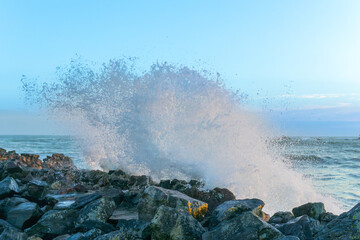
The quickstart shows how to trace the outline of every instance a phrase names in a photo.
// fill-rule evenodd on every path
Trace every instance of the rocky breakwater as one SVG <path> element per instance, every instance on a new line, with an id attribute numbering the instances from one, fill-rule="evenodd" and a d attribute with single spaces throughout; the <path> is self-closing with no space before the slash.
<path id="1" fill-rule="evenodd" d="M 143 239 L 203 240 L 240 239 L 283 239 L 319 240 L 332 239 L 360 239 L 360 206 L 356 205 L 353 209 L 338 216 L 328 213 L 322 203 L 308 203 L 286 212 L 278 212 L 271 216 L 263 212 L 264 202 L 259 199 L 238 199 L 226 188 L 204 189 L 203 183 L 196 180 L 186 181 L 174 179 L 155 182 L 148 176 L 132 176 L 120 170 L 105 172 L 93 170 L 76 169 L 71 159 L 61 154 L 55 154 L 41 161 L 38 155 L 17 153 L 0 149 L 0 239 L 37 240 L 46 239 L 67 240 L 108 240 L 122 239 L 126 240 Z"/>

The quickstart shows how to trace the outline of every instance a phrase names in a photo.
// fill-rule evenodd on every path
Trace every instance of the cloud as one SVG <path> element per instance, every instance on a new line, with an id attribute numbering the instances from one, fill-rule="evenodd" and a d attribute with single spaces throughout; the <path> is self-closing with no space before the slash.
<path id="1" fill-rule="evenodd" d="M 301 95 L 287 94 L 281 95 L 277 97 L 284 98 L 289 98 L 306 99 L 316 99 L 335 98 L 339 98 L 360 97 L 360 94 L 358 93 L 341 93 L 323 94 L 318 93 L 316 94 L 305 94 Z"/>

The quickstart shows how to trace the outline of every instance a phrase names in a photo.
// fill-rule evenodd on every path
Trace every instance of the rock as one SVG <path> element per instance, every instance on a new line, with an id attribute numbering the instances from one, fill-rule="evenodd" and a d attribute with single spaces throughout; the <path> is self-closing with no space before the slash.
<path id="1" fill-rule="evenodd" d="M 202 217 L 207 212 L 208 204 L 204 202 L 197 200 L 177 191 L 164 189 L 164 188 L 152 186 L 148 186 L 145 190 L 139 202 L 138 207 L 139 219 L 141 220 L 150 221 L 154 216 L 159 206 L 163 205 L 188 211 L 191 214 L 195 217 Z"/>
<path id="2" fill-rule="evenodd" d="M 103 235 L 99 236 L 94 240 L 141 240 L 143 239 L 136 234 L 137 233 L 131 232 L 125 232 L 121 230 L 119 230 Z"/>
<path id="3" fill-rule="evenodd" d="M 100 230 L 95 228 L 85 233 L 77 233 L 66 239 L 67 240 L 92 240 L 99 236 L 105 234 Z"/>
<path id="4" fill-rule="evenodd" d="M 83 207 L 91 202 L 96 200 L 102 197 L 101 196 L 101 195 L 97 193 L 93 193 L 93 194 L 83 196 L 77 199 L 71 206 L 71 208 L 75 209 L 79 209 L 83 208 Z"/>
<path id="5" fill-rule="evenodd" d="M 160 206 L 150 224 L 151 234 L 151 239 L 165 239 L 174 240 L 197 239 L 202 240 L 202 235 L 205 231 L 205 230 L 200 223 L 185 211 L 181 209 L 177 209 L 165 206 Z"/>
<path id="6" fill-rule="evenodd" d="M 33 154 L 21 154 L 21 155 L 17 160 L 20 164 L 26 167 L 29 167 L 37 169 L 42 169 L 43 167 L 43 162 L 39 159 L 39 155 Z"/>
<path id="7" fill-rule="evenodd" d="M 36 203 L 28 202 L 24 202 L 10 209 L 7 214 L 6 220 L 11 224 L 20 229 L 24 229 L 29 227 L 36 223 L 40 218 L 42 214 L 42 213 L 39 207 Z"/>
<path id="8" fill-rule="evenodd" d="M 11 198 L 7 198 L 0 201 L 0 218 L 6 219 L 9 211 L 13 208 L 22 203 L 28 202 L 28 200 L 21 198 L 17 197 L 13 197 Z"/>
<path id="9" fill-rule="evenodd" d="M 95 221 L 106 222 L 110 217 L 114 211 L 116 206 L 113 200 L 105 197 L 103 197 L 90 203 L 80 210 L 80 212 L 79 216 L 77 220 L 77 226 L 86 221 L 92 220 Z"/>
<path id="10" fill-rule="evenodd" d="M 262 217 L 262 208 L 263 208 L 265 204 L 262 200 L 256 199 L 244 199 L 242 200 L 233 200 L 225 202 L 218 206 L 212 213 L 210 219 L 210 228 L 214 227 L 221 222 L 232 218 L 243 213 L 243 212 L 250 211 L 252 212 L 259 217 Z"/>
<path id="11" fill-rule="evenodd" d="M 320 202 L 316 202 L 318 203 L 308 203 L 292 209 L 292 211 L 295 217 L 298 217 L 303 215 L 307 215 L 312 218 L 318 220 L 320 219 L 320 215 L 324 213 L 326 213 L 324 206 L 324 204 Z"/>
<path id="12" fill-rule="evenodd" d="M 22 197 L 23 197 L 31 201 L 36 202 L 41 205 L 43 205 L 45 200 L 45 197 L 47 192 L 48 186 L 46 182 L 37 180 L 33 180 L 26 185 L 26 189 L 23 194 L 22 192 Z"/>
<path id="13" fill-rule="evenodd" d="M 151 233 L 150 228 L 150 223 L 145 221 L 134 219 L 127 220 L 123 219 L 119 219 L 117 224 L 116 227 L 122 231 L 125 232 L 133 232 L 140 236 L 144 239 L 146 239 L 150 238 Z"/>
<path id="14" fill-rule="evenodd" d="M 131 176 L 129 179 L 128 185 L 132 186 L 136 186 L 144 188 L 150 183 L 150 181 L 152 182 L 151 178 L 145 175 L 141 175 L 143 176 Z"/>
<path id="15" fill-rule="evenodd" d="M 44 163 L 44 167 L 51 169 L 58 170 L 76 168 L 73 163 L 73 162 L 70 157 L 68 157 L 63 154 L 52 154 L 52 156 L 47 156 L 47 158 L 43 160 Z"/>
<path id="16" fill-rule="evenodd" d="M 19 187 L 16 181 L 11 177 L 7 177 L 1 181 L 0 184 L 0 199 L 11 196 L 15 193 L 18 193 L 19 191 Z"/>
<path id="17" fill-rule="evenodd" d="M 51 210 L 45 213 L 36 224 L 29 228 L 24 231 L 29 235 L 37 235 L 45 239 L 52 238 L 60 235 L 69 234 L 73 232 L 75 226 L 75 222 L 79 214 L 77 210 L 69 209 L 71 210 L 63 210 L 59 211 L 55 210 Z"/>
<path id="18" fill-rule="evenodd" d="M 276 212 L 269 220 L 268 222 L 272 224 L 280 224 L 285 223 L 295 218 L 294 215 L 290 212 L 283 212 L 279 211 L 281 212 Z"/>
<path id="19" fill-rule="evenodd" d="M 0 240 L 25 240 L 27 239 L 27 235 L 26 234 L 21 232 L 16 228 L 10 224 L 5 221 L 1 219 L 0 220 Z"/>
<path id="20" fill-rule="evenodd" d="M 116 205 L 120 205 L 120 204 L 123 200 L 125 195 L 121 189 L 111 187 L 107 187 L 105 188 L 99 189 L 98 193 L 103 197 L 107 197 L 112 199 L 115 203 Z"/>
<path id="21" fill-rule="evenodd" d="M 78 184 L 74 186 L 74 190 L 78 193 L 87 193 L 88 191 L 86 187 L 81 184 Z"/>
<path id="22" fill-rule="evenodd" d="M 6 172 L 11 173 L 9 174 L 19 173 L 23 172 L 23 169 L 19 163 L 15 160 L 9 160 L 5 162 L 3 168 Z"/>
<path id="23" fill-rule="evenodd" d="M 301 216 L 294 219 L 289 221 L 289 222 L 282 224 L 275 225 L 275 227 L 281 231 L 284 235 L 289 235 L 298 237 L 301 240 L 311 240 L 313 239 L 313 235 L 317 233 L 320 229 L 323 226 L 321 226 L 319 221 L 311 218 L 306 215 Z"/>
<path id="24" fill-rule="evenodd" d="M 195 187 L 191 187 L 193 188 L 188 188 L 183 191 L 183 193 L 193 198 L 198 199 L 207 203 L 208 203 L 208 205 L 209 211 L 213 211 L 216 207 L 224 202 L 232 200 L 235 200 L 235 196 L 232 192 L 225 188 L 216 188 L 212 190 L 210 190 L 202 191 Z"/>
<path id="25" fill-rule="evenodd" d="M 54 238 L 53 240 L 65 240 L 69 238 L 70 237 L 72 237 L 68 234 L 65 234 Z"/>
<path id="26" fill-rule="evenodd" d="M 86 232 L 92 229 L 98 229 L 102 231 L 103 233 L 103 234 L 111 232 L 116 230 L 116 228 L 112 225 L 108 223 L 91 220 L 89 220 L 80 224 L 80 225 L 76 227 L 76 231 L 81 232 Z"/>
<path id="27" fill-rule="evenodd" d="M 332 214 L 334 213 L 327 212 L 320 215 L 320 223 L 322 224 L 326 224 L 330 222 L 337 217 L 339 216 Z"/>
<path id="28" fill-rule="evenodd" d="M 202 235 L 203 240 L 217 240 L 221 239 L 232 240 L 244 239 L 249 240 L 259 240 L 257 239 L 268 240 L 279 239 L 284 236 L 281 232 L 271 225 L 267 223 L 250 211 L 247 211 L 231 219 L 224 221 L 217 225 L 217 227 L 210 231 L 206 232 Z"/>
<path id="29" fill-rule="evenodd" d="M 326 225 L 319 231 L 315 237 L 316 240 L 333 239 L 360 239 L 360 202 L 349 211 L 343 213 L 334 219 Z"/>

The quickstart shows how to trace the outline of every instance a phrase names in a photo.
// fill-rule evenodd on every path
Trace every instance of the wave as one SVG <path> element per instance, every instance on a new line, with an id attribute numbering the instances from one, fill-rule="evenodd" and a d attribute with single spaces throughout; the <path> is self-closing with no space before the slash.
<path id="1" fill-rule="evenodd" d="M 331 199 L 322 196 L 313 189 L 311 182 L 285 164 L 278 150 L 270 145 L 268 139 L 273 138 L 262 117 L 246 109 L 242 102 L 244 98 L 241 93 L 228 90 L 219 75 L 199 71 L 185 67 L 177 67 L 165 63 L 153 65 L 150 70 L 139 74 L 131 61 L 121 59 L 110 61 L 98 69 L 80 61 L 72 61 L 70 65 L 59 69 L 57 81 L 50 83 L 38 84 L 24 78 L 24 89 L 30 100 L 43 106 L 53 117 L 68 125 L 78 137 L 85 155 L 85 161 L 91 168 L 106 170 L 120 168 L 134 174 L 150 174 L 155 180 L 173 178 L 188 179 L 195 178 L 203 180 L 208 187 L 226 187 L 233 191 L 238 198 L 256 197 L 266 201 L 266 211 L 287 210 L 310 201 L 324 201 L 328 208 L 336 212 L 340 211 Z"/>

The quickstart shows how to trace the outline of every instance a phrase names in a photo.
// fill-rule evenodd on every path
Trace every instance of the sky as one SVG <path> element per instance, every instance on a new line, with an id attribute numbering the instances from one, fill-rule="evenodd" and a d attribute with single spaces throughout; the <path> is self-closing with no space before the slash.
<path id="1" fill-rule="evenodd" d="M 38 1 L 0 1 L 0 134 L 61 134 L 64 130 L 56 126 L 39 113 L 34 112 L 24 101 L 21 80 L 23 75 L 43 81 L 54 80 L 56 68 L 67 64 L 75 57 L 101 63 L 113 58 L 136 57 L 140 67 L 147 69 L 152 63 L 165 61 L 175 64 L 204 68 L 221 74 L 229 88 L 240 89 L 248 95 L 247 104 L 257 111 L 261 111 L 287 135 L 318 135 L 357 136 L 360 131 L 360 1 L 355 0 L 281 1 L 141 1 L 70 1 L 66 0 Z"/>

